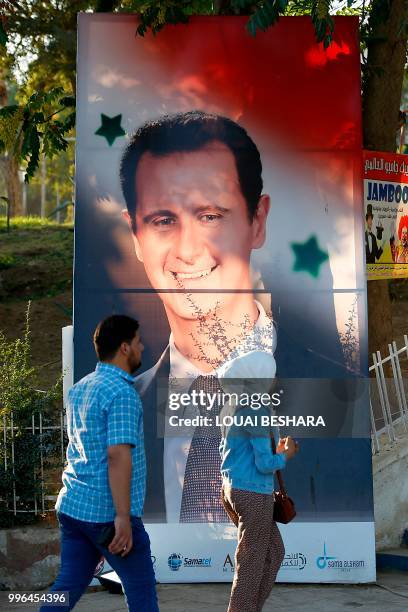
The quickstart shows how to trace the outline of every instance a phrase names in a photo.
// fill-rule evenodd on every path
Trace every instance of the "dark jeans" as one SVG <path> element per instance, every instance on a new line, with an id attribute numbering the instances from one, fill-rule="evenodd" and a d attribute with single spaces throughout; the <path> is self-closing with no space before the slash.
<path id="1" fill-rule="evenodd" d="M 62 591 L 69 591 L 69 607 L 57 607 L 43 606 L 40 612 L 62 612 L 72 609 L 85 591 L 93 576 L 96 566 L 103 555 L 121 579 L 129 611 L 134 612 L 159 612 L 155 586 L 155 577 L 151 558 L 150 541 L 141 519 L 136 517 L 131 517 L 133 542 L 133 546 L 129 554 L 124 557 L 111 554 L 106 547 L 97 544 L 98 536 L 107 523 L 96 523 L 77 520 L 62 513 L 58 513 L 61 533 L 61 565 L 59 574 L 49 592 Z"/>

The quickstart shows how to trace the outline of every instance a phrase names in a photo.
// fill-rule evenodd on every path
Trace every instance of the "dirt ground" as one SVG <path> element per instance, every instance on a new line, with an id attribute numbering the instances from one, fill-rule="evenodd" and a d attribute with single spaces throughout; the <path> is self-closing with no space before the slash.
<path id="1" fill-rule="evenodd" d="M 0 232 L 0 327 L 10 341 L 21 337 L 25 328 L 28 302 L 31 301 L 30 313 L 31 346 L 34 365 L 39 366 L 39 382 L 42 389 L 53 384 L 61 373 L 61 328 L 72 323 L 72 281 L 73 231 L 71 226 L 43 225 L 30 227 L 24 225 L 13 229 L 10 233 Z"/>
<path id="2" fill-rule="evenodd" d="M 393 324 L 394 332 L 394 338 L 397 344 L 397 347 L 400 348 L 405 344 L 404 339 L 404 335 L 408 335 L 408 301 L 402 302 L 393 302 L 392 307 Z"/>

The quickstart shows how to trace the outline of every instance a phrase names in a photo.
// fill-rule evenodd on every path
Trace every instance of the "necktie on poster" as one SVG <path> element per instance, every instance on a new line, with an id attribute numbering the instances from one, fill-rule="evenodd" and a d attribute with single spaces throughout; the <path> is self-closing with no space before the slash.
<path id="1" fill-rule="evenodd" d="M 201 425 L 195 428 L 188 455 L 186 466 L 180 514 L 180 522 L 206 523 L 211 522 L 228 522 L 229 520 L 220 498 L 221 485 L 219 444 L 221 440 L 221 430 L 215 423 L 215 418 L 219 413 L 221 406 L 216 402 L 213 407 L 211 416 L 213 420 L 211 426 Z M 215 376 L 198 376 L 190 388 L 190 393 L 194 390 L 216 395 L 222 390 L 218 380 Z M 206 414 L 206 405 L 200 404 L 199 409 L 202 416 Z"/>

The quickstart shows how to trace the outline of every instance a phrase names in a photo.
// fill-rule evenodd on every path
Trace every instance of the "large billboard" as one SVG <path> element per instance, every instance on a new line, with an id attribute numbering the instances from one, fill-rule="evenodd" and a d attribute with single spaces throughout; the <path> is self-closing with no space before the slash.
<path id="1" fill-rule="evenodd" d="M 235 530 L 219 502 L 219 428 L 203 420 L 211 408 L 200 401 L 184 405 L 184 395 L 220 397 L 219 383 L 229 379 L 236 389 L 271 391 L 276 400 L 270 408 L 282 435 L 294 435 L 302 450 L 285 468 L 286 485 L 298 508 L 295 522 L 282 528 L 287 553 L 277 579 L 285 581 L 356 582 L 374 580 L 375 571 L 370 432 L 367 384 L 367 332 L 362 207 L 360 75 L 357 18 L 336 18 L 334 42 L 327 50 L 317 43 L 309 18 L 282 18 L 274 28 L 253 38 L 245 31 L 245 17 L 196 17 L 185 25 L 169 26 L 156 35 L 136 36 L 137 19 L 134 15 L 81 15 L 79 19 L 74 312 L 74 377 L 76 381 L 96 365 L 90 337 L 98 321 L 112 313 L 127 313 L 139 319 L 145 351 L 136 382 L 143 399 L 148 477 L 144 520 L 150 533 L 158 581 L 222 581 L 232 579 Z"/>

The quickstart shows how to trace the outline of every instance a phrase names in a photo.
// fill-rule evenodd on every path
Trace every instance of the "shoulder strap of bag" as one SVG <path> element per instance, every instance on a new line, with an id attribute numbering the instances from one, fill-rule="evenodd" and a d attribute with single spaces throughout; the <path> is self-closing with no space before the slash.
<path id="1" fill-rule="evenodd" d="M 286 491 L 281 470 L 276 470 L 276 474 L 278 481 L 280 490 L 283 496 L 286 496 Z M 271 442 L 273 454 L 276 454 L 276 444 L 273 432 L 272 430 L 271 435 Z"/>

